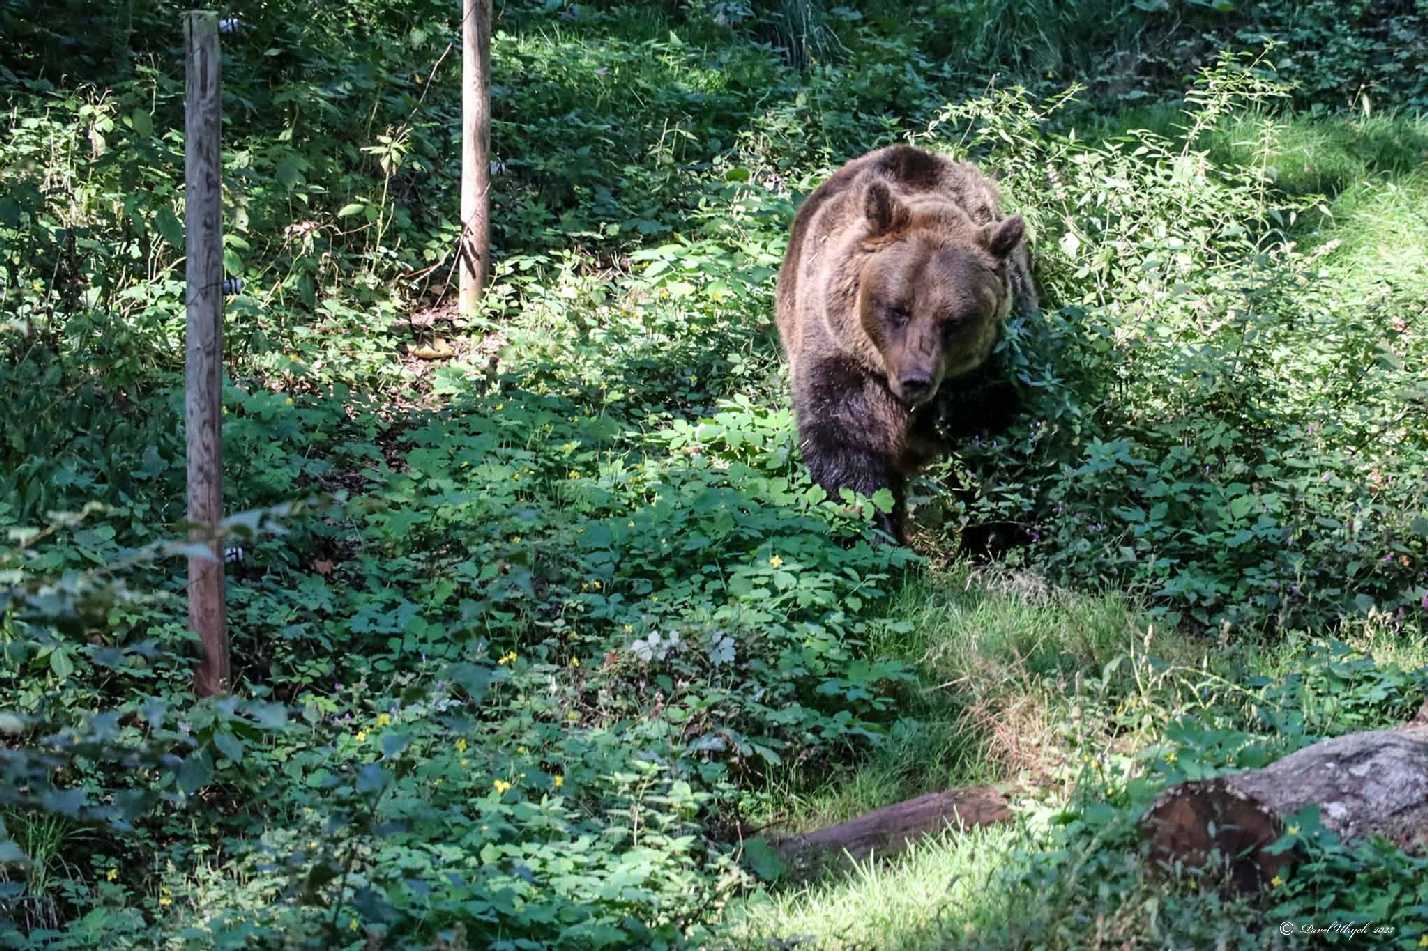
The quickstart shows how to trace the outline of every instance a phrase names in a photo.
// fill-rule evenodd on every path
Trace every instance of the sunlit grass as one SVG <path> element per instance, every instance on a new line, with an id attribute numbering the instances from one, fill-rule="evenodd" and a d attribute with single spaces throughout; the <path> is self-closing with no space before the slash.
<path id="1" fill-rule="evenodd" d="M 1322 230 L 1322 241 L 1335 241 L 1337 245 L 1326 261 L 1337 279 L 1359 293 L 1376 292 L 1379 297 L 1391 295 L 1417 301 L 1417 307 L 1402 307 L 1404 317 L 1421 318 L 1428 298 L 1428 173 L 1421 171 L 1398 179 L 1362 181 L 1350 187 L 1330 206 L 1330 218 Z"/>
<path id="2" fill-rule="evenodd" d="M 758 797 L 765 811 L 758 818 L 785 830 L 806 830 L 925 792 L 973 783 L 1044 782 L 1065 760 L 1082 702 L 1095 702 L 1105 684 L 1090 685 L 1085 674 L 1098 675 L 1115 657 L 1144 656 L 1150 644 L 1159 652 L 1191 662 L 1194 649 L 1155 635 L 1153 625 L 1121 596 L 1078 593 L 1058 588 L 1031 574 L 959 564 L 913 577 L 894 600 L 870 647 L 877 657 L 908 661 L 918 669 L 921 682 L 904 697 L 898 720 L 870 755 L 831 775 L 777 774 Z M 1129 665 L 1111 689 L 1121 693 L 1133 688 Z"/>
<path id="3" fill-rule="evenodd" d="M 1220 125 L 1210 136 L 1211 155 L 1219 162 L 1239 164 L 1263 164 L 1277 188 L 1291 194 L 1324 194 L 1332 196 L 1375 179 L 1391 179 L 1411 174 L 1428 159 L 1428 122 L 1410 117 L 1326 117 L 1292 114 L 1284 116 L 1240 115 Z"/>
<path id="4" fill-rule="evenodd" d="M 998 873 L 1024 834 L 1016 828 L 989 828 L 922 840 L 894 860 L 864 862 L 809 885 L 786 887 L 754 895 L 729 913 L 729 946 L 767 947 L 796 942 L 799 948 L 837 948 L 935 949 L 975 942 L 977 933 L 996 916 L 998 900 L 995 891 Z"/>

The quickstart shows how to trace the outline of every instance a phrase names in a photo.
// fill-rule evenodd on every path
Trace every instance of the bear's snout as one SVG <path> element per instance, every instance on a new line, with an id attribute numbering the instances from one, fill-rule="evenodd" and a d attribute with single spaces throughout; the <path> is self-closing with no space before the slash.
<path id="1" fill-rule="evenodd" d="M 936 394 L 936 383 L 932 376 L 916 372 L 901 376 L 895 380 L 892 388 L 896 397 L 910 407 L 915 408 L 927 402 Z"/>

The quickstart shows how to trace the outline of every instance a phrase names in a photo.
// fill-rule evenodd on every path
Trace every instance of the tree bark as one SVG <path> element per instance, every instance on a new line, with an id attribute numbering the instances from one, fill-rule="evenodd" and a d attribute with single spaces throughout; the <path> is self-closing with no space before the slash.
<path id="1" fill-rule="evenodd" d="M 222 443 L 221 434 L 223 278 L 221 180 L 221 77 L 217 13 L 197 10 L 185 16 L 186 65 L 185 135 L 186 301 L 187 316 L 185 425 L 187 446 L 187 517 L 193 528 L 192 540 L 209 546 L 212 558 L 188 558 L 189 625 L 201 642 L 202 655 L 195 673 L 195 692 L 202 697 L 227 692 L 231 685 L 229 646 L 224 609 L 224 576 L 221 541 L 217 536 L 222 514 Z"/>
<path id="2" fill-rule="evenodd" d="M 891 854 L 904 848 L 915 838 L 944 831 L 1002 823 L 1012 818 L 1006 799 L 990 786 L 977 786 L 925 794 L 916 798 L 878 809 L 843 823 L 781 841 L 776 848 L 783 859 L 795 866 L 805 864 L 817 855 L 847 853 L 859 860 L 875 854 Z"/>
<path id="3" fill-rule="evenodd" d="M 1263 768 L 1175 786 L 1161 794 L 1143 822 L 1156 861 L 1203 868 L 1216 853 L 1228 865 L 1234 887 L 1245 892 L 1259 889 L 1297 861 L 1293 849 L 1274 856 L 1266 849 L 1283 834 L 1290 816 L 1307 806 L 1318 806 L 1322 824 L 1345 841 L 1379 834 L 1410 853 L 1428 853 L 1428 723 L 1416 721 L 1402 728 L 1358 733 L 1322 741 Z"/>
<path id="4" fill-rule="evenodd" d="M 463 88 L 460 274 L 458 309 L 463 318 L 475 315 L 489 272 L 490 244 L 489 208 L 490 164 L 489 152 L 490 118 L 489 67 L 491 10 L 491 0 L 462 0 Z"/>

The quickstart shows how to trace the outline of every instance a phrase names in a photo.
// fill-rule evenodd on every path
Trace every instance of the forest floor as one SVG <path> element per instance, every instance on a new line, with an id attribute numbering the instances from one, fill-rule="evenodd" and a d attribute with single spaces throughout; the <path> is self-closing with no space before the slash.
<path id="1" fill-rule="evenodd" d="M 1416 13 L 1268 3 L 1249 21 L 1198 7 L 1178 68 L 1059 13 L 1037 26 L 1046 59 L 991 66 L 947 48 L 945 10 L 824 8 L 798 32 L 787 18 L 515 3 L 500 13 L 494 49 L 496 270 L 479 318 L 452 319 L 457 90 L 445 5 L 361 0 L 298 24 L 263 10 L 225 45 L 228 268 L 248 285 L 227 307 L 226 500 L 244 556 L 230 567 L 228 599 L 237 688 L 227 701 L 193 701 L 178 533 L 183 511 L 180 74 L 164 46 L 178 13 L 155 3 L 154 42 L 118 71 L 72 12 L 27 36 L 35 55 L 0 61 L 0 97 L 11 126 L 0 147 L 0 391 L 9 408 L 0 450 L 0 764 L 0 942 L 19 947 L 1128 947 L 1295 947 L 1280 923 L 1375 922 L 1406 948 L 1428 941 L 1428 863 L 1377 843 L 1342 844 L 1296 828 L 1309 858 L 1264 896 L 1223 898 L 1212 875 L 1152 871 L 1136 823 L 1166 784 L 1265 763 L 1322 737 L 1407 721 L 1428 690 L 1428 124 L 1410 53 Z M 1029 222 L 1045 312 L 1013 325 L 998 360 L 1026 405 L 1010 432 L 969 441 L 914 483 L 911 549 L 869 543 L 873 499 L 828 499 L 801 467 L 772 320 L 772 287 L 796 201 L 849 156 L 904 140 L 981 163 Z M 899 856 L 801 878 L 775 861 L 767 842 L 934 789 L 992 782 L 1014 802 L 1009 825 L 930 839 Z M 1324 57 L 1266 56 L 1245 35 L 1355 37 Z M 1161 29 L 1155 5 L 1102 2 L 1095 16 Z M 1015 544 L 969 556 L 960 541 L 991 525 L 1015 525 Z M 1013 55 L 989 32 L 964 32 L 984 57 Z M 1074 85 L 1112 52 L 1126 73 Z"/>

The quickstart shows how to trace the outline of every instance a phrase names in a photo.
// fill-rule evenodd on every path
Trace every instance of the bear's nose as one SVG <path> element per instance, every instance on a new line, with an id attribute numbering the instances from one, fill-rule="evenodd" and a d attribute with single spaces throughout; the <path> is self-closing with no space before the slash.
<path id="1" fill-rule="evenodd" d="M 923 375 L 908 375 L 900 378 L 898 382 L 904 399 L 910 402 L 916 403 L 930 394 L 932 386 L 931 378 Z"/>

